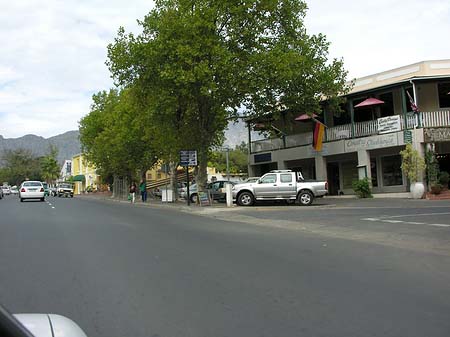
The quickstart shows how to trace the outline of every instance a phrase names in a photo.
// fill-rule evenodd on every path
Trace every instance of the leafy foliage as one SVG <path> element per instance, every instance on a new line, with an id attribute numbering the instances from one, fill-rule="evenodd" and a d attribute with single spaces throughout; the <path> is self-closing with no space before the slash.
<path id="1" fill-rule="evenodd" d="M 233 149 L 229 150 L 229 171 L 231 174 L 242 173 L 246 173 L 248 168 L 247 147 L 246 143 L 243 142 L 242 144 L 237 146 Z M 226 150 L 216 150 L 211 152 L 209 156 L 208 167 L 214 167 L 220 172 L 226 172 Z"/>
<path id="2" fill-rule="evenodd" d="M 407 144 L 405 149 L 400 152 L 402 158 L 402 162 L 401 166 L 402 170 L 407 176 L 410 182 L 417 182 L 419 175 L 426 169 L 425 160 L 419 155 L 418 151 L 413 148 L 411 144 Z"/>
<path id="3" fill-rule="evenodd" d="M 450 178 L 449 173 L 445 171 L 441 171 L 439 174 L 439 182 L 445 189 L 449 187 L 448 186 Z"/>
<path id="4" fill-rule="evenodd" d="M 246 114 L 259 115 L 284 111 L 294 115 L 303 112 L 319 111 L 321 98 L 325 97 L 332 98 L 346 91 L 345 84 L 346 73 L 341 60 L 328 61 L 328 43 L 323 35 L 307 35 L 303 22 L 307 7 L 305 2 L 296 0 L 258 0 L 246 2 L 239 2 L 228 0 L 159 0 L 152 11 L 140 23 L 144 31 L 139 35 L 127 34 L 121 27 L 114 43 L 108 46 L 108 66 L 118 85 L 124 87 L 133 87 L 142 108 L 135 117 L 145 125 L 145 135 L 153 136 L 154 144 L 166 161 L 173 161 L 178 155 L 178 151 L 184 148 L 197 149 L 200 166 L 197 179 L 201 188 L 206 183 L 206 168 L 209 150 L 222 143 L 224 130 L 229 120 L 237 117 L 239 108 L 245 107 Z"/>
<path id="5" fill-rule="evenodd" d="M 130 89 L 121 91 L 112 89 L 108 92 L 104 91 L 98 93 L 93 96 L 93 103 L 91 107 L 91 112 L 80 121 L 80 140 L 82 144 L 82 149 L 88 161 L 93 163 L 99 170 L 101 175 L 106 176 L 113 174 L 124 176 L 131 176 L 138 170 L 146 170 L 152 166 L 156 160 L 151 137 L 147 137 L 144 128 L 135 117 L 137 106 Z"/>
<path id="6" fill-rule="evenodd" d="M 437 183 L 438 179 L 439 167 L 439 165 L 436 159 L 434 151 L 430 150 L 426 150 L 425 155 L 425 159 L 427 176 L 427 180 L 429 184 L 431 186 Z"/>
<path id="7" fill-rule="evenodd" d="M 60 168 L 57 159 L 58 150 L 53 146 L 51 146 L 47 155 L 41 158 L 41 175 L 42 179 L 49 183 L 51 183 L 55 181 L 59 176 L 60 172 Z"/>
<path id="8" fill-rule="evenodd" d="M 12 185 L 18 185 L 26 179 L 35 180 L 41 180 L 42 176 L 41 167 L 41 159 L 32 155 L 31 151 L 22 149 L 15 150 L 10 150 L 5 152 L 3 158 L 4 167 L 0 169 L 0 180 L 3 182 L 7 182 Z"/>
<path id="9" fill-rule="evenodd" d="M 356 180 L 352 182 L 352 187 L 356 194 L 359 198 L 372 198 L 372 194 L 371 185 L 369 180 L 366 176 L 366 178 L 360 180 Z"/>

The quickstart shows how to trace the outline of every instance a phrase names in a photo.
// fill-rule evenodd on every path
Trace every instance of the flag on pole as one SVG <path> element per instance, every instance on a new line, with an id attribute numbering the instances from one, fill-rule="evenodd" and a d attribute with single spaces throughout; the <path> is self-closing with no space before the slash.
<path id="1" fill-rule="evenodd" d="M 407 95 L 408 95 L 412 111 L 415 113 L 418 113 L 419 111 L 418 107 L 415 102 L 411 95 L 410 95 L 409 91 L 406 91 Z"/>
<path id="2" fill-rule="evenodd" d="M 313 147 L 316 151 L 320 151 L 322 150 L 323 140 L 325 130 L 325 126 L 323 123 L 316 121 L 315 130 L 314 128 L 313 137 Z"/>

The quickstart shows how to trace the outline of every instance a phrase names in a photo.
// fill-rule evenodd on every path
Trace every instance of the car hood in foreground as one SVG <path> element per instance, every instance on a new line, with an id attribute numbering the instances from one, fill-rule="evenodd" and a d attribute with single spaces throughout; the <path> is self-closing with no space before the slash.
<path id="1" fill-rule="evenodd" d="M 69 319 L 63 316 L 54 314 L 15 314 L 14 316 L 36 337 L 87 337 L 86 335 L 76 323 Z"/>

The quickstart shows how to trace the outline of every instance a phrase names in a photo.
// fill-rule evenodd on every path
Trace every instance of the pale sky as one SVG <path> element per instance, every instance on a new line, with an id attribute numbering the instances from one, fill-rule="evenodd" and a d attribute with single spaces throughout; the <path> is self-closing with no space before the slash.
<path id="1" fill-rule="evenodd" d="M 152 1 L 140 0 L 121 1 L 117 0 L 0 0 L 0 134 L 7 138 L 33 134 L 48 137 L 78 128 L 79 119 L 88 113 L 93 93 L 110 88 L 113 84 L 106 65 L 106 45 L 114 40 L 119 26 L 124 26 L 127 31 L 139 32 L 135 19 L 141 19 L 152 8 Z M 306 25 L 310 33 L 323 32 L 331 43 L 330 56 L 344 59 L 345 68 L 349 71 L 349 78 L 360 77 L 425 60 L 450 59 L 450 0 L 412 0 L 408 1 L 382 0 L 366 3 L 354 0 L 333 1 L 329 0 L 308 1 L 309 10 L 306 19 Z"/>

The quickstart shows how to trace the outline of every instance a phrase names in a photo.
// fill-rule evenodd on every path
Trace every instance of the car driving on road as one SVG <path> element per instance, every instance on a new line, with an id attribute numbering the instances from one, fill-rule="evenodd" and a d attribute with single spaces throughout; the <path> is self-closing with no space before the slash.
<path id="1" fill-rule="evenodd" d="M 19 194 L 19 190 L 18 190 L 17 186 L 12 186 L 11 189 L 11 194 L 13 195 L 17 195 Z"/>
<path id="2" fill-rule="evenodd" d="M 38 199 L 41 201 L 45 201 L 45 193 L 43 184 L 39 181 L 26 181 L 21 184 L 19 191 L 19 197 L 21 202 L 22 202 L 26 199 Z"/>
<path id="3" fill-rule="evenodd" d="M 3 195 L 10 195 L 11 193 L 10 187 L 8 186 L 2 186 L 1 188 L 3 192 Z"/>
<path id="4" fill-rule="evenodd" d="M 73 186 L 71 183 L 63 182 L 65 183 L 59 183 L 57 186 L 56 191 L 56 195 L 59 197 L 65 196 L 66 197 L 73 197 L 74 193 Z"/>

